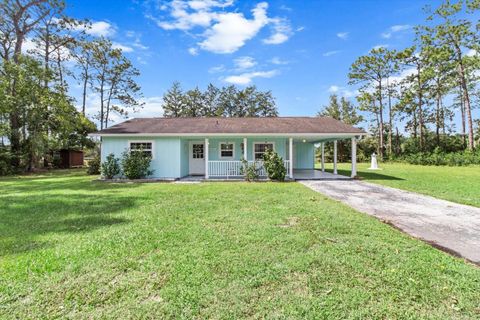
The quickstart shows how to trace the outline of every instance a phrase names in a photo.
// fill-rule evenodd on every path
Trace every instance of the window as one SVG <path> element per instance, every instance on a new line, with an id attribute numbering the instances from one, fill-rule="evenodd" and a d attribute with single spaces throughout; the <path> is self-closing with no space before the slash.
<path id="1" fill-rule="evenodd" d="M 145 142 L 141 141 L 143 142 L 130 142 L 130 152 L 137 152 L 141 150 L 145 154 L 151 156 L 149 157 L 153 157 L 153 143 L 151 142 Z"/>
<path id="2" fill-rule="evenodd" d="M 220 158 L 233 158 L 234 154 L 234 144 L 232 143 L 227 143 L 224 142 L 220 143 Z"/>
<path id="3" fill-rule="evenodd" d="M 268 150 L 273 150 L 274 148 L 274 147 L 273 143 L 255 143 L 254 146 L 254 159 L 257 160 L 263 160 L 263 154 Z"/>
<path id="4" fill-rule="evenodd" d="M 192 158 L 195 159 L 203 159 L 204 157 L 204 144 L 192 144 Z"/>

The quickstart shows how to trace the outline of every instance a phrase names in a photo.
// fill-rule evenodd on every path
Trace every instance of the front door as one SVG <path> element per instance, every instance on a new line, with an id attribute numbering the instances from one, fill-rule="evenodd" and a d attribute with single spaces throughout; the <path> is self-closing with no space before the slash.
<path id="1" fill-rule="evenodd" d="M 189 148 L 190 152 L 189 153 L 189 175 L 205 175 L 205 155 L 204 142 L 198 141 L 192 141 Z"/>

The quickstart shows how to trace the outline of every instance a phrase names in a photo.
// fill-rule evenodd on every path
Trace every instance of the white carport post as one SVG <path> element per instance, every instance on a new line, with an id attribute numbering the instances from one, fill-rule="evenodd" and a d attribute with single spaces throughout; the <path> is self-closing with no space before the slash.
<path id="1" fill-rule="evenodd" d="M 205 138 L 204 149 L 205 171 L 205 179 L 208 179 L 209 177 L 209 139 L 207 138 Z"/>
<path id="2" fill-rule="evenodd" d="M 292 180 L 293 178 L 293 138 L 289 138 L 289 176 Z"/>
<path id="3" fill-rule="evenodd" d="M 357 173 L 357 144 L 356 137 L 352 137 L 352 141 L 351 152 L 352 150 L 351 159 L 351 167 L 352 165 L 351 172 L 351 177 L 354 178 L 356 177 Z"/>
<path id="4" fill-rule="evenodd" d="M 321 171 L 324 172 L 325 172 L 325 144 L 323 141 L 321 144 Z"/>
<path id="5" fill-rule="evenodd" d="M 334 140 L 334 155 L 333 159 L 334 163 L 333 162 L 334 167 L 333 170 L 333 174 L 337 175 L 337 140 Z"/>
<path id="6" fill-rule="evenodd" d="M 246 161 L 248 161 L 248 153 L 247 149 L 248 151 L 247 142 L 247 138 L 243 138 L 243 156 Z"/>

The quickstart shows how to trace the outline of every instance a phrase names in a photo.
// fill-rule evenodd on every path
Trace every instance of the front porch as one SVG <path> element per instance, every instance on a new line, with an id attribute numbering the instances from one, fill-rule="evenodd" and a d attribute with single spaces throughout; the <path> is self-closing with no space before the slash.
<path id="1" fill-rule="evenodd" d="M 304 180 L 329 180 L 327 181 L 336 180 L 348 180 L 353 179 L 350 177 L 331 173 L 327 172 L 323 172 L 317 169 L 293 169 L 293 179 L 288 177 L 287 180 L 301 181 Z M 216 176 L 210 176 L 208 181 L 243 181 L 244 179 L 243 175 L 225 175 L 223 176 L 220 175 Z M 179 181 L 186 182 L 200 182 L 208 180 L 202 175 L 191 175 L 179 179 Z M 261 176 L 259 180 L 267 180 L 267 176 Z"/>
<path id="2" fill-rule="evenodd" d="M 183 140 L 188 159 L 186 172 L 183 176 L 185 180 L 240 180 L 244 178 L 242 160 L 247 159 L 249 165 L 255 164 L 260 179 L 266 179 L 267 175 L 262 160 L 263 152 L 268 149 L 274 149 L 284 160 L 284 164 L 287 174 L 287 180 L 341 180 L 350 178 L 337 174 L 337 141 L 343 139 L 351 139 L 352 147 L 352 173 L 351 178 L 356 177 L 356 150 L 357 136 L 311 136 L 281 137 L 225 137 L 221 138 L 215 137 L 204 138 L 204 140 L 190 139 Z M 333 143 L 333 173 L 325 172 L 325 143 Z M 316 147 L 321 151 L 321 169 L 315 171 L 316 153 Z"/>

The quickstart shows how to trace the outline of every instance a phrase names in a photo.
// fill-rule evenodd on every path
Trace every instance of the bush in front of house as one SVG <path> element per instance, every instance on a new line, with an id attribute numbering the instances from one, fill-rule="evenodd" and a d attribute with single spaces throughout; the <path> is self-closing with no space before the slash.
<path id="1" fill-rule="evenodd" d="M 245 180 L 249 182 L 256 181 L 259 177 L 259 168 L 257 168 L 257 164 L 258 163 L 254 162 L 250 165 L 247 160 L 243 159 L 242 160 L 242 165 L 240 171 L 242 175 L 244 175 Z"/>
<path id="2" fill-rule="evenodd" d="M 121 173 L 121 171 L 118 158 L 115 158 L 115 155 L 112 153 L 107 156 L 105 161 L 101 164 L 101 176 L 107 179 L 113 179 L 113 178 Z"/>
<path id="3" fill-rule="evenodd" d="M 271 150 L 267 150 L 263 156 L 264 166 L 267 173 L 268 178 L 272 180 L 280 181 L 284 181 L 286 176 L 286 169 L 283 160 L 275 151 Z"/>
<path id="4" fill-rule="evenodd" d="M 101 161 L 100 156 L 99 154 L 96 154 L 93 159 L 88 162 L 87 174 L 91 175 L 95 175 L 100 174 Z"/>
<path id="5" fill-rule="evenodd" d="M 121 163 L 123 171 L 123 175 L 129 179 L 140 179 L 145 178 L 153 173 L 153 171 L 149 169 L 151 161 L 151 156 L 142 150 L 138 150 L 132 151 L 126 150 L 122 155 Z"/>

